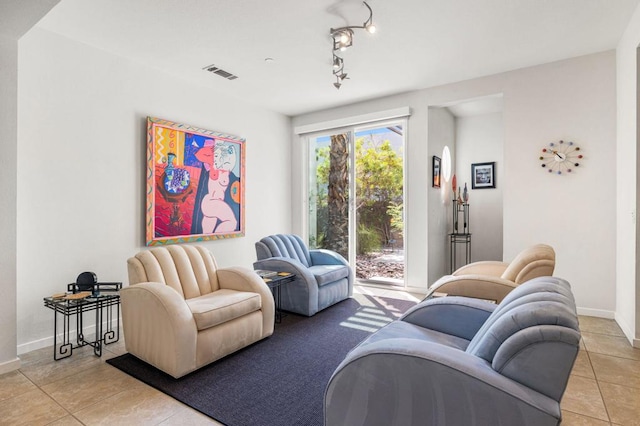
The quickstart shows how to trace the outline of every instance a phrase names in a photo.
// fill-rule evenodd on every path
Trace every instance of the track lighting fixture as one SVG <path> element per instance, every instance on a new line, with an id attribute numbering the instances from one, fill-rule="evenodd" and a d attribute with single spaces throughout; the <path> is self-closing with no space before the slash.
<path id="1" fill-rule="evenodd" d="M 371 8 L 366 1 L 362 1 L 369 11 L 369 18 L 360 26 L 348 26 L 337 28 L 331 28 L 330 32 L 333 42 L 333 73 L 336 78 L 336 82 L 332 84 L 338 89 L 341 87 L 341 81 L 347 78 L 347 74 L 344 71 L 344 62 L 342 57 L 337 56 L 336 51 L 344 52 L 348 47 L 352 46 L 353 40 L 354 29 L 363 29 L 371 34 L 375 33 L 376 28 L 372 20 L 373 13 Z"/>

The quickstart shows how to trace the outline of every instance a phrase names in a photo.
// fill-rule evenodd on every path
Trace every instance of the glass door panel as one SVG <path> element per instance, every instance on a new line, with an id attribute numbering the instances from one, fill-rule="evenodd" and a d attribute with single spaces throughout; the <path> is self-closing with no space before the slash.
<path id="1" fill-rule="evenodd" d="M 356 269 L 358 278 L 379 284 L 404 285 L 404 157 L 404 129 L 402 123 L 396 122 L 364 128 L 358 128 L 355 132 L 355 167 Z"/>
<path id="2" fill-rule="evenodd" d="M 350 148 L 354 136 L 351 131 L 343 131 L 309 138 L 309 182 L 308 193 L 309 199 L 308 226 L 309 244 L 310 248 L 321 248 L 336 251 L 349 260 L 350 256 L 350 182 Z"/>

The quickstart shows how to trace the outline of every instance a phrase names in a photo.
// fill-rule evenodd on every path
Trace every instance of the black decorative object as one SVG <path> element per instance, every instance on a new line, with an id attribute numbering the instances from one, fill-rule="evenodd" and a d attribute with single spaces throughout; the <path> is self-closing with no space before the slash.
<path id="1" fill-rule="evenodd" d="M 106 282 L 100 283 L 97 279 L 97 275 L 93 272 L 87 272 L 89 271 L 80 273 L 78 276 L 75 283 L 71 283 L 67 285 L 67 291 L 73 293 L 73 294 L 85 291 L 90 291 L 94 297 L 99 296 L 100 292 L 118 292 L 122 286 L 122 282 Z"/>

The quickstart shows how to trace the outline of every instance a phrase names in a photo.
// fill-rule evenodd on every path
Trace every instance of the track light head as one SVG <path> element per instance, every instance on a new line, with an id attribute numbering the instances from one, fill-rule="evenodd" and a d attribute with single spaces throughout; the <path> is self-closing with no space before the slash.
<path id="1" fill-rule="evenodd" d="M 366 1 L 362 1 L 369 11 L 369 16 L 362 26 L 348 26 L 337 28 L 331 28 L 329 32 L 333 42 L 333 59 L 332 63 L 333 69 L 333 73 L 336 77 L 336 82 L 333 84 L 336 89 L 340 89 L 343 80 L 348 79 L 347 75 L 344 71 L 344 63 L 342 58 L 336 55 L 335 51 L 345 51 L 348 47 L 352 46 L 353 40 L 354 29 L 363 29 L 369 33 L 372 34 L 376 32 L 376 27 L 373 23 L 373 11 Z"/>

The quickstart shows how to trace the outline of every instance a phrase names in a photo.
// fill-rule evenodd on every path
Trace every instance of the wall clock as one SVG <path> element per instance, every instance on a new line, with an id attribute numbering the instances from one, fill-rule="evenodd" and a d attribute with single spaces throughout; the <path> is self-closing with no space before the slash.
<path id="1" fill-rule="evenodd" d="M 573 168 L 580 166 L 580 163 L 583 157 L 580 147 L 572 142 L 566 142 L 562 140 L 558 142 L 550 142 L 547 147 L 542 148 L 542 153 L 538 159 L 542 162 L 541 167 L 545 169 L 550 173 L 560 175 L 572 172 Z"/>

